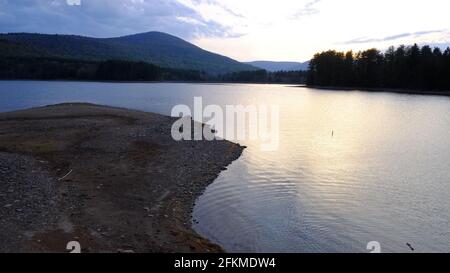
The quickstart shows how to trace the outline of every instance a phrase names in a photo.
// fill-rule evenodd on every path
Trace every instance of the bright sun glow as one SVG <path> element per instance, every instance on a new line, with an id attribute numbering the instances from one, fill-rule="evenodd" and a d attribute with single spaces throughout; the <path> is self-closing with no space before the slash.
<path id="1" fill-rule="evenodd" d="M 184 0 L 178 1 L 196 10 L 207 20 L 212 20 L 228 27 L 230 31 L 229 37 L 198 37 L 192 41 L 207 49 L 245 61 L 260 59 L 302 61 L 309 59 L 315 52 L 332 48 L 343 50 L 351 49 L 355 50 L 376 47 L 382 49 L 392 45 L 415 43 L 442 44 L 450 42 L 450 17 L 447 13 L 450 9 L 450 2 L 446 0 L 395 0 L 283 0 L 276 1 L 260 0 L 218 0 L 214 1 Z"/>

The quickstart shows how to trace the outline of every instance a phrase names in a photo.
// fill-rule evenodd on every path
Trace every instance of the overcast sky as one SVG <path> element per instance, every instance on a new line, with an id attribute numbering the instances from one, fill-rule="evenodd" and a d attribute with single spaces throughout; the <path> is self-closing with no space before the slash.
<path id="1" fill-rule="evenodd" d="M 391 45 L 408 44 L 416 42 L 421 44 L 450 45 L 450 1 L 446 0 L 280 0 L 273 1 L 264 0 L 0 0 L 0 32 L 27 32 L 75 34 L 99 37 L 110 37 L 150 31 L 162 31 L 181 37 L 206 49 L 244 61 L 257 60 L 302 61 L 310 59 L 315 52 L 329 49 L 356 50 L 374 47 L 384 49 Z M 67 5 L 80 1 L 82 5 Z"/>

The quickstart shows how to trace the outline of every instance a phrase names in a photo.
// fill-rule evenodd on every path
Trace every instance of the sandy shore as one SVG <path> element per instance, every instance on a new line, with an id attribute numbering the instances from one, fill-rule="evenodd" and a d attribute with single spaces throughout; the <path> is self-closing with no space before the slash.
<path id="1" fill-rule="evenodd" d="M 221 248 L 196 234 L 191 228 L 191 213 L 196 199 L 224 168 L 241 155 L 244 147 L 225 141 L 194 141 L 174 142 L 169 134 L 174 118 L 143 112 L 86 104 L 63 104 L 58 105 L 0 114 L 0 252 L 65 252 L 68 241 L 79 241 L 83 252 L 222 252 Z"/>

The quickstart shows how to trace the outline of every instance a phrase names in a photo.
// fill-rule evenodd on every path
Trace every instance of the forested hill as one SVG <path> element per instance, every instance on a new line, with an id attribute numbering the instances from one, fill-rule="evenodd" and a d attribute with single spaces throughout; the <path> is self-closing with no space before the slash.
<path id="1" fill-rule="evenodd" d="M 138 62 L 144 62 L 153 64 L 165 68 L 192 70 L 202 71 L 214 75 L 245 71 L 257 70 L 255 68 L 246 64 L 241 63 L 230 58 L 206 51 L 192 44 L 174 36 L 165 33 L 157 32 L 149 32 L 140 34 L 113 38 L 94 38 L 79 36 L 65 35 L 32 34 L 26 33 L 4 34 L 0 34 L 0 41 L 3 40 L 3 47 L 5 47 L 5 41 L 9 42 L 9 57 L 38 56 L 93 61 L 120 60 Z"/>
<path id="2" fill-rule="evenodd" d="M 138 62 L 123 60 L 108 60 L 102 61 L 59 57 L 30 45 L 7 40 L 0 40 L 0 79 L 4 79 L 8 80 L 15 79 L 42 80 L 66 80 L 119 81 L 204 81 L 215 77 L 201 72 L 197 70 L 177 69 L 160 67 L 146 62 Z"/>
<path id="3" fill-rule="evenodd" d="M 308 85 L 316 86 L 335 87 L 385 88 L 396 89 L 421 90 L 440 90 L 450 94 L 450 48 L 443 50 L 426 46 L 420 47 L 416 44 L 412 46 L 400 46 L 396 48 L 392 47 L 383 53 L 376 49 L 371 49 L 357 53 L 351 52 L 338 52 L 332 50 L 316 54 L 310 63 L 310 69 L 308 75 Z"/>
<path id="4" fill-rule="evenodd" d="M 0 58 L 19 57 L 19 58 L 26 57 L 49 57 L 50 55 L 44 51 L 36 49 L 36 48 L 27 45 L 14 42 L 13 41 L 5 40 L 0 39 Z"/>
<path id="5" fill-rule="evenodd" d="M 198 81 L 206 82 L 211 81 L 236 82 L 279 83 L 304 83 L 306 73 L 301 71 L 285 72 L 277 72 L 273 73 L 262 70 L 242 71 L 216 75 L 207 74 L 198 70 L 179 69 L 160 67 L 147 62 L 141 62 L 122 60 L 90 60 L 73 58 L 65 58 L 64 55 L 56 56 L 51 54 L 46 51 L 38 49 L 30 44 L 17 43 L 13 41 L 0 39 L 0 79 L 19 79 L 42 80 L 79 80 L 102 81 Z"/>

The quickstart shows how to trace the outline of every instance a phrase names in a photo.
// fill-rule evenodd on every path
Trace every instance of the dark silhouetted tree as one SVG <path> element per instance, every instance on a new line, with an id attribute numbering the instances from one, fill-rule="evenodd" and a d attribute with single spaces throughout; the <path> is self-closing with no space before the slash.
<path id="1" fill-rule="evenodd" d="M 315 54 L 309 65 L 307 84 L 311 85 L 324 86 L 349 87 L 391 88 L 412 89 L 441 90 L 450 91 L 450 47 L 443 52 L 438 48 L 433 49 L 429 46 L 420 47 L 415 44 L 409 47 L 402 45 L 396 48 L 392 47 L 388 48 L 384 54 L 376 49 L 371 49 L 359 52 L 355 54 L 351 52 L 344 53 L 331 50 Z"/>

